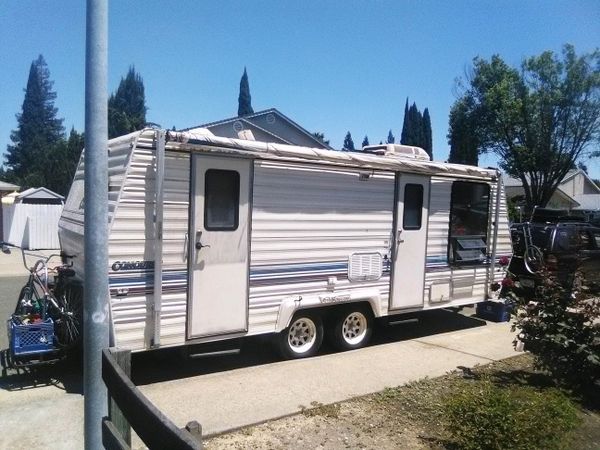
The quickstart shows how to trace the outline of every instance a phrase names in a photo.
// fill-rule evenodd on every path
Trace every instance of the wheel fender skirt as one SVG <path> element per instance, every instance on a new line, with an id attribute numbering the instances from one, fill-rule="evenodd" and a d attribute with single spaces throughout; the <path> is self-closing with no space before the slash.
<path id="1" fill-rule="evenodd" d="M 290 296 L 283 299 L 280 305 L 278 315 L 275 332 L 279 332 L 287 328 L 295 312 L 301 309 L 309 309 L 340 304 L 347 304 L 366 301 L 370 304 L 375 317 L 381 317 L 383 313 L 382 308 L 381 294 L 379 290 L 375 288 L 366 288 L 364 289 L 343 290 L 337 291 L 323 292 L 319 294 L 301 295 Z"/>

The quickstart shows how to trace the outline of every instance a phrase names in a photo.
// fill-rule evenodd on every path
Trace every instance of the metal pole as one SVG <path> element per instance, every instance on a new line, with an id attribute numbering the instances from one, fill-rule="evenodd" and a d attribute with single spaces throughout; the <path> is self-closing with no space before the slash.
<path id="1" fill-rule="evenodd" d="M 107 391 L 101 377 L 101 350 L 109 346 L 108 335 L 108 261 L 107 236 L 108 196 L 107 147 L 108 132 L 107 115 L 107 70 L 108 0 L 87 0 L 86 35 L 85 124 L 85 215 L 84 234 L 85 238 L 84 325 L 84 438 L 86 450 L 102 449 L 101 426 L 102 418 L 107 415 Z"/>

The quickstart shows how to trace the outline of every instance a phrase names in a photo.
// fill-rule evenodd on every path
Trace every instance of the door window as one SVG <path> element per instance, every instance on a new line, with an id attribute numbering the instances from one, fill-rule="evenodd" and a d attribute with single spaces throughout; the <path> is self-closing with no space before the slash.
<path id="1" fill-rule="evenodd" d="M 239 214 L 240 176 L 237 171 L 212 169 L 208 169 L 205 174 L 205 185 L 204 226 L 207 231 L 233 231 L 238 228 Z"/>
<path id="2" fill-rule="evenodd" d="M 420 184 L 406 184 L 404 192 L 403 219 L 403 228 L 406 230 L 420 230 L 422 223 L 423 192 L 423 186 Z"/>

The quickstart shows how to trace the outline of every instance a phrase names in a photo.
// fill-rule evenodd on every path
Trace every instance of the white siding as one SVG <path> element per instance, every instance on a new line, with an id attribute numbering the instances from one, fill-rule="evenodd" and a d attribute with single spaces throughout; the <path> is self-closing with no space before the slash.
<path id="1" fill-rule="evenodd" d="M 279 305 L 284 298 L 293 295 L 303 295 L 333 292 L 327 288 L 328 277 L 335 276 L 338 280 L 334 291 L 357 287 L 376 287 L 387 306 L 389 291 L 389 271 L 378 280 L 367 282 L 351 282 L 347 279 L 349 256 L 356 252 L 375 252 L 389 256 L 393 214 L 394 173 L 379 171 L 365 181 L 360 179 L 360 171 L 356 169 L 335 169 L 302 164 L 255 162 L 251 246 L 250 313 L 249 333 L 274 331 Z"/>
<path id="2" fill-rule="evenodd" d="M 28 204 L 19 203 L 11 205 L 3 205 L 3 229 L 4 233 L 3 240 L 8 243 L 27 249 L 58 249 L 60 246 L 58 235 L 58 223 L 63 209 L 63 205 Z"/>
<path id="3" fill-rule="evenodd" d="M 165 155 L 165 167 L 163 217 L 163 288 L 161 318 L 161 345 L 184 344 L 187 304 L 187 265 L 185 241 L 188 228 L 190 159 L 188 154 L 167 151 Z M 127 175 L 124 180 L 109 239 L 109 265 L 125 261 L 148 261 L 153 263 L 155 258 L 155 228 L 154 223 L 155 201 L 155 154 L 150 142 L 140 142 L 133 153 Z M 152 323 L 151 308 L 153 302 L 154 282 L 152 269 L 140 270 L 116 271 L 111 269 L 110 274 L 112 317 L 117 345 L 136 350 L 143 349 Z M 127 295 L 122 297 L 117 295 L 118 288 L 129 290 Z"/>

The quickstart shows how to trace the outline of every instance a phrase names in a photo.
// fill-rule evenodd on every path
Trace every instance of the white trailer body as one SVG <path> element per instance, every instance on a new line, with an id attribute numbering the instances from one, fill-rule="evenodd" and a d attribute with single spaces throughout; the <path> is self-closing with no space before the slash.
<path id="1" fill-rule="evenodd" d="M 209 133 L 192 134 L 148 129 L 109 141 L 109 300 L 112 344 L 136 351 L 285 331 L 299 311 L 308 311 L 313 316 L 330 313 L 344 305 L 361 304 L 373 318 L 445 307 L 452 307 L 484 301 L 493 295 L 490 286 L 504 277 L 504 269 L 497 261 L 512 254 L 504 192 L 497 170 L 425 161 L 414 157 L 342 152 L 215 137 Z M 83 155 L 59 225 L 62 251 L 72 257 L 77 276 L 83 280 L 84 161 Z"/>

